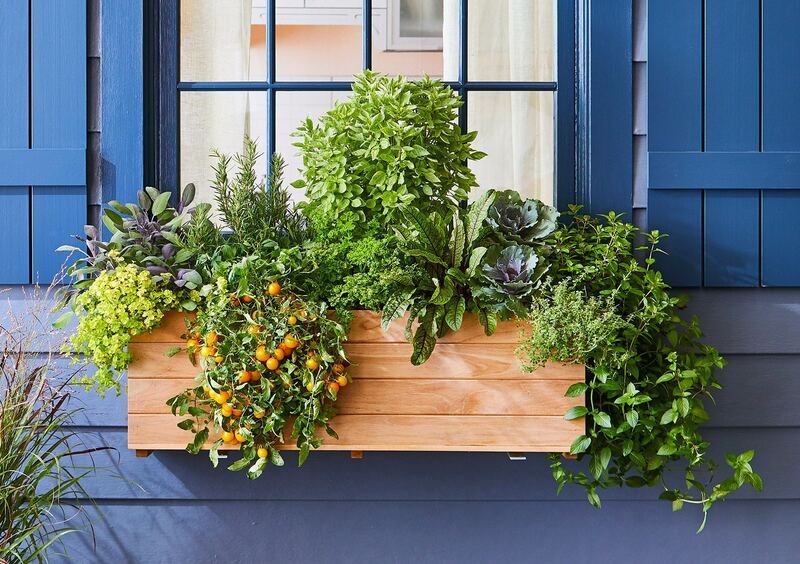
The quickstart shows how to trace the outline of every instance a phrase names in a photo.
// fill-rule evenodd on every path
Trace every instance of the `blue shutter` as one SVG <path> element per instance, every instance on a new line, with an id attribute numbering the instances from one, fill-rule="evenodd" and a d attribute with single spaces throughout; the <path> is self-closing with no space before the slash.
<path id="1" fill-rule="evenodd" d="M 778 0 L 651 0 L 649 7 L 648 129 L 649 159 L 649 227 L 671 234 L 664 246 L 669 255 L 660 259 L 660 267 L 669 281 L 678 286 L 740 287 L 800 285 L 800 264 L 789 259 L 800 243 L 800 224 L 796 219 L 800 210 L 800 105 L 796 104 L 800 86 L 800 71 L 796 63 L 800 54 L 800 1 Z"/>
<path id="2" fill-rule="evenodd" d="M 0 5 L 3 32 L 0 36 L 0 103 L 4 116 L 0 127 L 0 231 L 4 244 L 0 252 L 0 283 L 48 283 L 59 271 L 66 256 L 55 252 L 55 247 L 68 242 L 70 235 L 81 233 L 87 214 L 86 195 L 86 0 L 4 0 Z"/>

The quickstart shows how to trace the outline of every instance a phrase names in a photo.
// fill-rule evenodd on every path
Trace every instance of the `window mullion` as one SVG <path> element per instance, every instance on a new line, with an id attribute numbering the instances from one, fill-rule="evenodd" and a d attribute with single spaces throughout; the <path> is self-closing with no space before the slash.
<path id="1" fill-rule="evenodd" d="M 362 58 L 363 68 L 366 70 L 372 69 L 372 0 L 363 0 L 362 29 L 362 41 L 363 53 Z"/>

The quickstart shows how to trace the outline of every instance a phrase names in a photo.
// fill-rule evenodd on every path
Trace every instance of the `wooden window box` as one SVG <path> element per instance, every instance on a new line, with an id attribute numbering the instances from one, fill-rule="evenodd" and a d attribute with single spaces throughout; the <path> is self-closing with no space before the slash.
<path id="1" fill-rule="evenodd" d="M 421 366 L 410 365 L 411 347 L 404 338 L 404 323 L 399 320 L 386 331 L 381 330 L 379 313 L 358 311 L 345 347 L 351 366 L 352 384 L 342 389 L 335 405 L 339 414 L 331 422 L 340 440 L 324 435 L 322 450 L 366 451 L 473 451 L 496 452 L 565 452 L 584 429 L 583 419 L 567 421 L 562 417 L 570 407 L 583 404 L 584 397 L 564 398 L 568 386 L 585 379 L 585 366 L 551 363 L 531 374 L 521 371 L 515 353 L 521 328 L 514 322 L 500 323 L 494 336 L 486 337 L 476 317 L 466 314 L 462 329 L 440 339 L 431 358 Z M 165 400 L 195 385 L 194 379 L 201 369 L 192 365 L 184 352 L 168 358 L 164 351 L 184 344 L 179 336 L 186 331 L 182 313 L 169 313 L 160 327 L 148 334 L 137 336 L 128 347 L 134 358 L 128 370 L 128 447 L 137 451 L 184 450 L 192 435 L 176 426 L 178 419 L 171 414 Z"/>

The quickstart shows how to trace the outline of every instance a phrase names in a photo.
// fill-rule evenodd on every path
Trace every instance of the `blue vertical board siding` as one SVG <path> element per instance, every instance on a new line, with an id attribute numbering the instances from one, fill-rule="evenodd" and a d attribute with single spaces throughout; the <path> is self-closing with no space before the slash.
<path id="1" fill-rule="evenodd" d="M 632 210 L 632 161 L 633 155 L 632 116 L 632 3 L 628 0 L 608 0 L 591 3 L 590 66 L 591 111 L 590 116 L 590 157 L 591 183 L 590 200 L 587 207 L 591 213 L 622 212 L 630 221 Z"/>
<path id="2" fill-rule="evenodd" d="M 704 213 L 704 285 L 708 287 L 755 287 L 759 285 L 759 205 L 760 193 L 756 190 L 709 190 L 705 192 Z"/>
<path id="3" fill-rule="evenodd" d="M 102 121 L 102 172 L 103 202 L 114 200 L 125 202 L 136 202 L 136 194 L 143 184 L 143 46 L 140 34 L 118 33 L 102 33 L 102 98 L 103 102 Z M 142 0 L 129 0 L 125 2 L 102 2 L 102 20 L 107 29 L 129 30 L 142 30 L 143 12 Z"/>
<path id="4" fill-rule="evenodd" d="M 651 152 L 701 151 L 703 146 L 703 4 L 694 0 L 652 0 L 648 5 L 648 145 Z M 702 190 L 650 190 L 648 196 L 648 227 L 669 234 L 662 246 L 667 255 L 659 258 L 659 266 L 667 281 L 673 285 L 689 287 L 702 285 Z"/>
<path id="5" fill-rule="evenodd" d="M 28 149 L 28 0 L 7 0 L 0 3 L 0 106 L 3 115 L 0 121 L 0 149 Z M 29 258 L 30 251 L 29 236 L 29 190 L 27 186 L 0 186 L 0 236 L 4 242 L 0 249 L 0 284 L 16 284 L 29 282 L 30 273 Z"/>
<path id="6" fill-rule="evenodd" d="M 763 286 L 800 286 L 800 260 L 798 260 L 798 250 L 800 246 L 800 190 L 794 191 L 783 190 L 779 191 L 764 191 L 762 203 L 762 278 L 761 282 Z"/>
<path id="7" fill-rule="evenodd" d="M 763 98 L 762 129 L 763 151 L 800 151 L 800 45 L 800 2 L 763 0 Z M 762 286 L 800 286 L 800 261 L 796 260 L 797 251 L 800 247 L 800 191 L 764 191 L 762 205 Z"/>
<path id="8" fill-rule="evenodd" d="M 760 140 L 759 106 L 760 102 L 760 24 L 759 3 L 752 0 L 706 0 L 705 59 L 705 151 L 755 152 L 759 150 Z M 709 286 L 723 286 L 738 287 L 759 285 L 759 192 L 747 190 L 714 191 L 706 191 L 704 213 L 704 285 Z"/>
<path id="9" fill-rule="evenodd" d="M 86 32 L 86 0 L 31 0 L 31 68 L 32 148 L 55 148 L 86 149 L 87 124 L 86 111 Z M 54 251 L 58 246 L 68 242 L 71 235 L 80 234 L 87 218 L 86 186 L 33 186 L 32 191 L 32 257 L 32 279 L 36 282 L 48 283 L 61 269 L 65 256 Z M 85 157 L 82 165 L 85 171 Z"/>

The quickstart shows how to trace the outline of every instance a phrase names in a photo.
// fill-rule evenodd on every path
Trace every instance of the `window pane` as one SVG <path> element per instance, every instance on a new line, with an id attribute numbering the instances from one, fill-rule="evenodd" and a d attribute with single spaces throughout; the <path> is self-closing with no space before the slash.
<path id="1" fill-rule="evenodd" d="M 278 24 L 276 28 L 276 73 L 278 81 L 322 81 L 339 80 L 348 81 L 362 69 L 362 31 L 360 10 L 345 11 L 344 17 L 336 14 L 317 17 L 307 20 L 303 18 L 296 19 L 278 16 Z M 282 24 L 286 21 L 310 22 L 296 25 Z"/>
<path id="2" fill-rule="evenodd" d="M 471 163 L 480 187 L 472 192 L 473 198 L 489 188 L 515 188 L 524 196 L 537 198 L 551 205 L 554 199 L 555 174 L 554 169 L 555 144 L 554 111 L 554 94 L 550 92 L 471 92 L 469 96 L 468 113 L 468 128 L 479 132 L 474 146 L 488 154 L 484 159 Z"/>
<path id="3" fill-rule="evenodd" d="M 458 80 L 459 24 L 458 0 L 398 0 L 389 3 L 387 10 L 373 10 L 373 69 L 392 75 L 403 75 L 413 79 L 426 75 L 450 81 Z"/>
<path id="4" fill-rule="evenodd" d="M 284 177 L 285 185 L 300 178 L 300 169 L 302 165 L 302 159 L 297 148 L 292 145 L 298 141 L 292 134 L 306 117 L 310 117 L 315 120 L 331 108 L 336 101 L 343 100 L 350 96 L 350 91 L 320 91 L 316 92 L 276 92 L 276 150 L 284 158 L 286 165 Z M 293 190 L 293 199 L 299 200 L 303 199 L 301 190 Z"/>
<path id="5" fill-rule="evenodd" d="M 228 154 L 242 152 L 245 134 L 258 140 L 259 149 L 264 152 L 267 131 L 266 104 L 266 92 L 182 92 L 180 99 L 180 177 L 181 187 L 190 182 L 196 185 L 198 202 L 213 202 L 211 184 L 214 174 L 212 167 L 217 160 L 209 154 L 215 149 Z M 266 162 L 263 155 L 259 160 L 257 171 L 262 175 L 266 173 Z"/>
<path id="6" fill-rule="evenodd" d="M 182 81 L 264 81 L 266 74 L 266 57 L 265 24 L 258 11 L 253 11 L 252 0 L 182 0 L 180 14 L 180 73 Z"/>
<path id="7" fill-rule="evenodd" d="M 468 73 L 470 81 L 555 81 L 556 25 L 554 0 L 496 0 L 489 2 L 482 0 L 470 0 L 468 16 L 468 60 Z"/>

